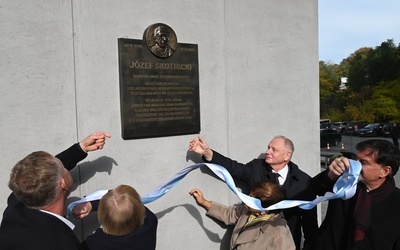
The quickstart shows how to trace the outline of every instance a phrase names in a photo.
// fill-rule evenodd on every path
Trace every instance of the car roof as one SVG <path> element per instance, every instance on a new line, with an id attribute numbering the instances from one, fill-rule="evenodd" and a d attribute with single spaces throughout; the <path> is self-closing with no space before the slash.
<path id="1" fill-rule="evenodd" d="M 352 122 L 347 122 L 350 123 L 367 123 L 364 121 L 350 121 Z"/>

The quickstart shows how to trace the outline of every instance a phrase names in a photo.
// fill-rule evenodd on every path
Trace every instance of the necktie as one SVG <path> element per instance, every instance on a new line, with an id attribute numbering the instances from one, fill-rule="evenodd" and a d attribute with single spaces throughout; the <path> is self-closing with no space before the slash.
<path id="1" fill-rule="evenodd" d="M 274 174 L 273 172 L 275 184 L 276 183 L 280 185 L 279 179 L 280 175 L 280 174 L 275 172 Z"/>

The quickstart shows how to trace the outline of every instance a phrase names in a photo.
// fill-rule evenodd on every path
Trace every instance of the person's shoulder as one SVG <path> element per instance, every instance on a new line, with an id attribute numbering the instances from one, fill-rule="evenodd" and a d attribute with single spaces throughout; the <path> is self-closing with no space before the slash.
<path id="1" fill-rule="evenodd" d="M 397 208 L 395 209 L 400 210 L 400 189 L 397 187 L 395 187 L 393 191 L 391 193 L 387 198 L 387 201 L 391 204 L 393 204 L 390 206 L 396 206 Z"/>
<path id="2" fill-rule="evenodd" d="M 397 187 L 396 186 L 394 193 L 395 197 L 400 200 L 400 189 Z"/>
<path id="3" fill-rule="evenodd" d="M 31 212 L 30 214 L 31 209 L 28 209 L 22 202 L 18 200 L 14 194 L 12 193 L 8 198 L 7 202 L 7 206 L 5 210 L 4 211 L 2 221 L 2 229 L 7 228 L 12 228 L 16 227 L 20 225 L 24 225 L 28 224 L 31 219 L 30 216 Z"/>
<path id="4" fill-rule="evenodd" d="M 247 163 L 247 165 L 250 165 L 254 167 L 265 166 L 269 165 L 265 162 L 265 158 L 254 158 L 254 159 Z"/>
<path id="5" fill-rule="evenodd" d="M 391 207 L 394 211 L 399 211 L 400 209 L 400 189 L 396 187 L 395 189 L 389 197 L 388 196 L 387 202 L 381 204 L 383 205 L 383 206 L 387 206 Z M 382 204 L 387 204 L 385 205 Z M 400 220 L 400 217 L 399 218 Z"/>
<path id="6" fill-rule="evenodd" d="M 287 224 L 287 220 L 285 219 L 283 215 L 275 215 L 274 218 L 268 221 L 264 225 L 264 231 L 268 228 L 272 229 L 273 230 L 268 232 L 272 233 L 273 232 L 278 235 L 283 236 L 289 234 L 290 234 L 290 230 Z"/>
<path id="7" fill-rule="evenodd" d="M 152 221 L 154 223 L 158 223 L 158 218 L 156 216 L 148 207 L 144 206 L 145 208 L 146 214 L 145 221 Z"/>
<path id="8" fill-rule="evenodd" d="M 268 165 L 265 163 L 265 158 L 253 158 L 255 159 L 251 160 L 251 162 L 262 164 Z"/>
<path id="9" fill-rule="evenodd" d="M 68 249 L 72 250 L 81 248 L 78 240 L 71 229 L 69 233 L 60 227 L 57 227 L 53 224 L 49 224 L 45 221 L 36 220 L 30 221 L 30 216 L 25 216 L 25 217 L 18 220 L 13 220 L 14 225 L 10 225 L 9 223 L 5 223 L 2 229 L 0 237 L 3 245 L 10 246 L 4 249 Z M 20 222 L 23 218 L 27 222 Z M 41 212 L 37 212 L 38 215 Z"/>
<path id="10" fill-rule="evenodd" d="M 7 199 L 8 208 L 9 207 L 10 207 L 14 206 L 18 204 L 22 204 L 23 203 L 19 201 L 16 197 L 14 193 L 12 192 Z"/>
<path id="11" fill-rule="evenodd" d="M 87 239 L 86 237 L 85 242 L 97 237 L 107 237 L 112 236 L 107 234 L 103 231 L 103 229 L 99 227 L 99 228 L 96 229 L 91 235 L 87 236 Z"/>
<path id="12" fill-rule="evenodd" d="M 281 225 L 287 225 L 287 222 L 282 212 L 280 212 L 278 213 L 273 215 L 273 216 L 270 220 L 270 221 L 272 224 Z"/>
<path id="13" fill-rule="evenodd" d="M 294 175 L 300 179 L 308 180 L 312 177 L 298 167 L 299 166 L 291 161 L 290 161 L 288 165 L 290 170 L 292 173 Z"/>
<path id="14" fill-rule="evenodd" d="M 86 239 L 83 240 L 81 244 L 83 249 L 94 249 L 98 248 L 98 246 L 102 244 L 103 241 L 108 241 L 114 237 L 115 236 L 110 235 L 105 233 L 102 228 L 97 228 L 92 234 L 87 236 Z"/>

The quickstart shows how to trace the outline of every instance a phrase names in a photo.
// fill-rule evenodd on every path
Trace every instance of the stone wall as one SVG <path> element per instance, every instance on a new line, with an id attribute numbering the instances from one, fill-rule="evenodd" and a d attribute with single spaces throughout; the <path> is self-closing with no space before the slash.
<path id="1" fill-rule="evenodd" d="M 132 185 L 144 196 L 183 168 L 202 159 L 187 152 L 189 142 L 196 134 L 131 140 L 123 140 L 121 134 L 117 38 L 141 39 L 146 26 L 159 22 L 167 24 L 177 33 L 178 42 L 197 44 L 199 51 L 201 134 L 212 148 L 241 162 L 247 162 L 263 154 L 273 136 L 282 134 L 292 139 L 296 148 L 293 159 L 303 170 L 314 176 L 319 170 L 319 141 L 318 26 L 317 1 L 308 0 L 204 1 L 188 0 L 178 1 L 100 0 L 96 1 L 50 0 L 3 0 L 0 4 L 0 64 L 1 82 L 0 103 L 1 153 L 0 184 L 3 190 L 0 196 L 0 211 L 4 210 L 9 192 L 7 184 L 10 171 L 14 164 L 32 151 L 43 150 L 56 154 L 94 131 L 108 131 L 112 136 L 103 150 L 91 153 L 73 172 L 76 188 L 71 195 L 70 201 L 99 189 L 111 189 L 120 184 Z M 205 168 L 191 173 L 166 195 L 147 206 L 158 216 L 158 249 L 227 249 L 230 237 L 228 228 L 206 217 L 203 209 L 197 206 L 187 192 L 193 187 L 201 188 L 208 199 L 231 205 L 239 202 L 226 185 Z M 96 214 L 81 221 L 75 221 L 77 235 L 82 238 L 91 233 L 97 226 Z"/>

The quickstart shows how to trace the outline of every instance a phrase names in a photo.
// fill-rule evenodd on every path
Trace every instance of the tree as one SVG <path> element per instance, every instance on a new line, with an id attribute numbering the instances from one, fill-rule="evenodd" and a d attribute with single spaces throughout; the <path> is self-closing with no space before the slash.
<path id="1" fill-rule="evenodd" d="M 332 64 L 326 64 L 325 62 L 321 61 L 319 65 L 320 65 L 319 75 L 320 82 L 319 80 L 320 88 L 320 113 L 322 114 L 326 113 L 326 111 L 334 107 L 333 98 L 334 98 L 334 94 L 339 88 L 338 80 L 340 82 L 340 78 L 336 75 L 332 69 Z"/>
<path id="2" fill-rule="evenodd" d="M 369 48 L 365 47 L 357 50 L 339 64 L 326 63 L 322 61 L 319 63 L 320 69 L 320 113 L 321 117 L 329 117 L 332 121 L 347 120 L 364 120 L 370 122 L 387 122 L 400 121 L 400 45 L 396 47 L 393 40 L 388 40 L 375 48 Z M 339 89 L 340 81 L 340 77 L 347 77 L 347 89 Z"/>
<path id="3" fill-rule="evenodd" d="M 400 104 L 399 100 L 400 92 L 400 79 L 388 82 L 381 82 L 375 87 L 373 91 L 374 93 L 371 99 L 374 103 L 373 111 L 376 116 L 378 121 L 400 121 Z"/>
<path id="4" fill-rule="evenodd" d="M 373 49 L 364 47 L 364 48 L 359 49 L 348 57 L 347 60 L 349 64 L 348 79 L 348 86 L 355 91 L 356 91 L 365 86 L 369 85 L 369 74 L 368 70 L 370 53 L 371 54 Z"/>
<path id="5" fill-rule="evenodd" d="M 397 49 L 392 40 L 388 40 L 380 45 L 375 48 L 371 54 L 368 71 L 368 73 L 371 82 L 376 83 L 383 81 L 390 81 L 396 79 L 399 75 L 399 68 L 400 64 L 396 54 Z"/>

